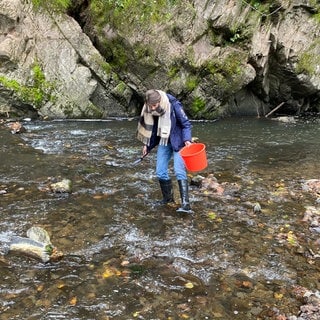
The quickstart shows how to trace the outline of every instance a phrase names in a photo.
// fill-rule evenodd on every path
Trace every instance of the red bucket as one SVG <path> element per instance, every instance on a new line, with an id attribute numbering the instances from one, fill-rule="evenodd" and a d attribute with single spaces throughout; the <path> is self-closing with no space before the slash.
<path id="1" fill-rule="evenodd" d="M 206 154 L 205 145 L 201 143 L 193 143 L 193 144 L 183 147 L 179 152 L 184 161 L 187 170 L 190 171 L 200 171 L 206 168 L 207 166 L 207 159 Z"/>

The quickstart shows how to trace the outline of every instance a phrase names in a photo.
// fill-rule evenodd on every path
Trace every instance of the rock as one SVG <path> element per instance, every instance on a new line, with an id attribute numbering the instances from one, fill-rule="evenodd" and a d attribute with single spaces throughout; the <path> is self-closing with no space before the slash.
<path id="1" fill-rule="evenodd" d="M 200 175 L 195 175 L 197 176 L 192 177 L 190 183 L 190 185 L 192 185 L 196 186 L 200 188 L 202 186 L 202 182 L 205 178 L 204 177 Z"/>
<path id="2" fill-rule="evenodd" d="M 307 291 L 304 296 L 306 299 L 306 304 L 302 305 L 300 308 L 300 313 L 298 319 L 299 320 L 317 320 L 319 319 L 320 309 L 320 294 L 319 292 L 315 292 Z"/>
<path id="3" fill-rule="evenodd" d="M 256 213 L 261 212 L 261 205 L 259 203 L 255 203 L 253 207 L 253 211 Z"/>
<path id="4" fill-rule="evenodd" d="M 313 193 L 317 195 L 320 194 L 320 180 L 318 179 L 310 179 L 306 181 L 305 181 L 303 185 L 302 184 L 302 189 L 305 191 Z"/>
<path id="5" fill-rule="evenodd" d="M 63 179 L 62 181 L 50 184 L 50 186 L 51 190 L 55 193 L 71 193 L 72 188 L 72 184 L 71 180 L 67 179 Z"/>
<path id="6" fill-rule="evenodd" d="M 17 82 L 15 90 L 0 81 L 0 113 L 9 113 L 21 114 L 21 110 L 25 109 L 24 115 L 30 114 L 33 118 L 35 112 L 38 116 L 54 118 L 98 118 L 115 115 L 127 115 L 126 109 L 131 97 L 132 90 L 116 76 L 87 36 L 73 18 L 65 14 L 47 14 L 46 10 L 32 10 L 32 3 L 19 0 L 0 0 L 1 12 L 4 22 L 0 26 L 0 60 L 1 64 L 0 73 L 9 81 L 13 80 Z M 35 84 L 35 72 L 41 71 L 43 78 Z M 120 101 L 118 88 L 121 83 L 122 94 Z M 38 96 L 32 95 L 32 87 L 37 91 Z M 106 73 L 106 68 L 111 71 Z M 28 98 L 24 93 L 29 93 Z M 116 90 L 117 95 L 112 93 Z M 40 101 L 35 99 L 41 97 Z"/>
<path id="7" fill-rule="evenodd" d="M 16 134 L 26 132 L 26 130 L 20 122 L 9 123 L 9 128 L 11 129 L 11 133 L 14 134 Z"/>
<path id="8" fill-rule="evenodd" d="M 296 121 L 295 117 L 289 116 L 278 116 L 280 117 L 271 118 L 271 120 L 273 120 L 286 123 L 296 123 Z"/>
<path id="9" fill-rule="evenodd" d="M 50 261 L 57 261 L 63 258 L 63 253 L 51 244 L 51 241 L 48 232 L 41 227 L 35 226 L 28 229 L 27 234 L 27 238 L 16 236 L 12 237 L 10 241 L 9 252 L 18 254 L 22 254 L 27 256 L 41 260 L 44 264 Z"/>

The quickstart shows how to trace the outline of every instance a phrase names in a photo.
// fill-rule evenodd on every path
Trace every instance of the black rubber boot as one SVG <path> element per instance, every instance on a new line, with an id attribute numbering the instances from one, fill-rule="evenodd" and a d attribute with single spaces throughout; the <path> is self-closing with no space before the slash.
<path id="1" fill-rule="evenodd" d="M 163 204 L 172 203 L 174 202 L 173 196 L 173 192 L 172 183 L 171 179 L 167 180 L 163 180 L 159 179 L 159 181 L 163 198 L 159 203 L 159 204 Z"/>
<path id="2" fill-rule="evenodd" d="M 193 213 L 193 212 L 190 207 L 188 189 L 188 180 L 178 180 L 179 187 L 181 199 L 181 207 L 176 210 L 177 212 L 186 213 Z"/>

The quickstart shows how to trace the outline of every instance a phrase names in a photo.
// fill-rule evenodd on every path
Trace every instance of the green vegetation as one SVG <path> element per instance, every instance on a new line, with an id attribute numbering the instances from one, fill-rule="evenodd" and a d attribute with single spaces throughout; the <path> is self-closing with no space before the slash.
<path id="1" fill-rule="evenodd" d="M 317 13 L 313 15 L 313 18 L 318 22 L 316 23 L 320 23 L 320 13 Z"/>
<path id="2" fill-rule="evenodd" d="M 66 12 L 66 10 L 70 7 L 71 3 L 71 0 L 24 0 L 27 2 L 31 2 L 36 9 L 44 9 L 51 12 L 51 11 L 58 12 Z"/>
<path id="3" fill-rule="evenodd" d="M 310 0 L 309 3 L 310 1 L 310 6 L 312 6 L 316 12 L 316 13 L 313 14 L 313 18 L 319 23 L 320 23 L 320 5 L 318 0 Z"/>
<path id="4" fill-rule="evenodd" d="M 320 64 L 320 57 L 317 55 L 313 53 L 309 52 L 305 52 L 300 55 L 299 60 L 296 67 L 296 72 L 300 73 L 304 73 L 311 76 L 315 74 L 316 72 L 316 66 Z"/>
<path id="5" fill-rule="evenodd" d="M 125 69 L 126 66 L 128 61 L 128 52 L 122 42 L 121 39 L 114 39 L 116 40 L 112 40 L 109 44 L 110 49 L 111 47 L 112 53 L 112 57 L 110 60 L 111 65 L 115 67 L 117 67 L 121 69 Z"/>
<path id="6" fill-rule="evenodd" d="M 250 41 L 254 32 L 255 24 L 250 24 L 249 22 L 245 23 L 241 22 L 241 23 L 232 21 L 228 23 L 228 28 L 223 30 L 217 29 L 210 25 L 210 22 L 208 22 L 208 36 L 210 37 L 210 41 L 213 46 L 227 47 L 235 44 L 239 47 L 240 46 L 246 49 L 248 44 Z M 254 21 L 257 19 L 253 19 Z"/>
<path id="7" fill-rule="evenodd" d="M 129 31 L 132 30 L 132 24 L 153 23 L 166 20 L 170 17 L 171 8 L 181 0 L 169 0 L 147 1 L 125 0 L 92 0 L 90 3 L 90 10 L 96 25 L 102 26 L 108 23 L 120 30 L 125 30 Z"/>
<path id="8" fill-rule="evenodd" d="M 299 73 L 304 73 L 310 76 L 315 75 L 318 65 L 320 65 L 320 57 L 317 52 L 320 45 L 320 40 L 316 38 L 313 42 L 306 50 L 299 55 L 296 67 L 296 72 Z"/>
<path id="9" fill-rule="evenodd" d="M 198 115 L 205 109 L 206 103 L 201 97 L 195 97 L 193 101 L 192 102 L 191 107 L 191 111 L 193 115 L 193 116 Z"/>
<path id="10" fill-rule="evenodd" d="M 51 244 L 49 244 L 45 246 L 45 251 L 48 255 L 52 255 L 54 248 Z"/>
<path id="11" fill-rule="evenodd" d="M 246 53 L 244 52 L 237 51 L 229 53 L 224 59 L 219 58 L 215 60 L 209 61 L 207 63 L 204 69 L 204 73 L 216 74 L 219 73 L 226 77 L 230 78 L 231 77 L 241 75 L 242 69 L 242 65 L 243 61 L 246 61 Z"/>
<path id="12" fill-rule="evenodd" d="M 231 35 L 228 40 L 230 42 L 239 44 L 239 42 L 242 42 L 247 40 L 251 38 L 252 36 L 252 32 L 251 28 L 248 27 L 248 25 L 242 24 L 241 25 L 237 25 L 232 28 L 231 29 Z"/>
<path id="13" fill-rule="evenodd" d="M 268 1 L 264 0 L 242 0 L 242 3 L 245 5 L 249 6 L 254 10 L 263 16 L 267 16 L 271 14 L 273 14 L 273 12 L 270 12 L 270 9 L 275 5 L 275 1 L 273 0 Z"/>
<path id="14" fill-rule="evenodd" d="M 119 97 L 120 99 L 124 99 L 125 101 L 125 93 L 128 88 L 128 87 L 125 82 L 121 81 L 118 81 L 120 82 L 116 85 L 112 91 L 112 94 Z"/>
<path id="15" fill-rule="evenodd" d="M 186 83 L 186 87 L 188 91 L 193 91 L 198 85 L 199 81 L 197 76 L 191 76 L 187 79 Z"/>
<path id="16" fill-rule="evenodd" d="M 45 80 L 45 76 L 40 66 L 36 62 L 32 69 L 32 77 L 29 81 L 30 84 L 26 85 L 21 85 L 18 81 L 10 79 L 4 76 L 0 76 L 0 83 L 5 87 L 9 89 L 14 91 L 24 102 L 31 104 L 37 109 L 41 107 L 44 102 L 54 98 L 50 95 L 53 89 L 53 85 Z"/>
<path id="17" fill-rule="evenodd" d="M 249 2 L 252 7 L 256 9 L 259 9 L 260 5 L 261 7 L 261 2 L 258 0 L 252 0 Z"/>
<path id="18" fill-rule="evenodd" d="M 203 97 L 195 96 L 192 101 L 191 104 L 190 110 L 191 116 L 195 119 L 214 119 L 218 118 L 224 114 L 224 109 L 220 107 L 217 107 L 213 108 L 213 106 L 209 107 Z"/>
<path id="19" fill-rule="evenodd" d="M 167 73 L 169 78 L 172 79 L 174 79 L 178 75 L 180 68 L 179 66 L 173 65 L 175 66 L 171 66 L 168 71 L 168 73 Z"/>
<path id="20" fill-rule="evenodd" d="M 301 55 L 296 67 L 296 71 L 299 73 L 305 73 L 311 75 L 314 73 L 314 69 L 312 66 L 312 54 L 306 52 Z"/>

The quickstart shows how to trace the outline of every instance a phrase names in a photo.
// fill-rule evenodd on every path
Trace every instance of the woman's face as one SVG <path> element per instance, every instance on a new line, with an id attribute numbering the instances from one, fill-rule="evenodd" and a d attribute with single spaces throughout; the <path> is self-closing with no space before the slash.
<path id="1" fill-rule="evenodd" d="M 159 101 L 158 103 L 151 105 L 149 105 L 150 110 L 155 111 L 158 107 L 160 103 Z"/>

